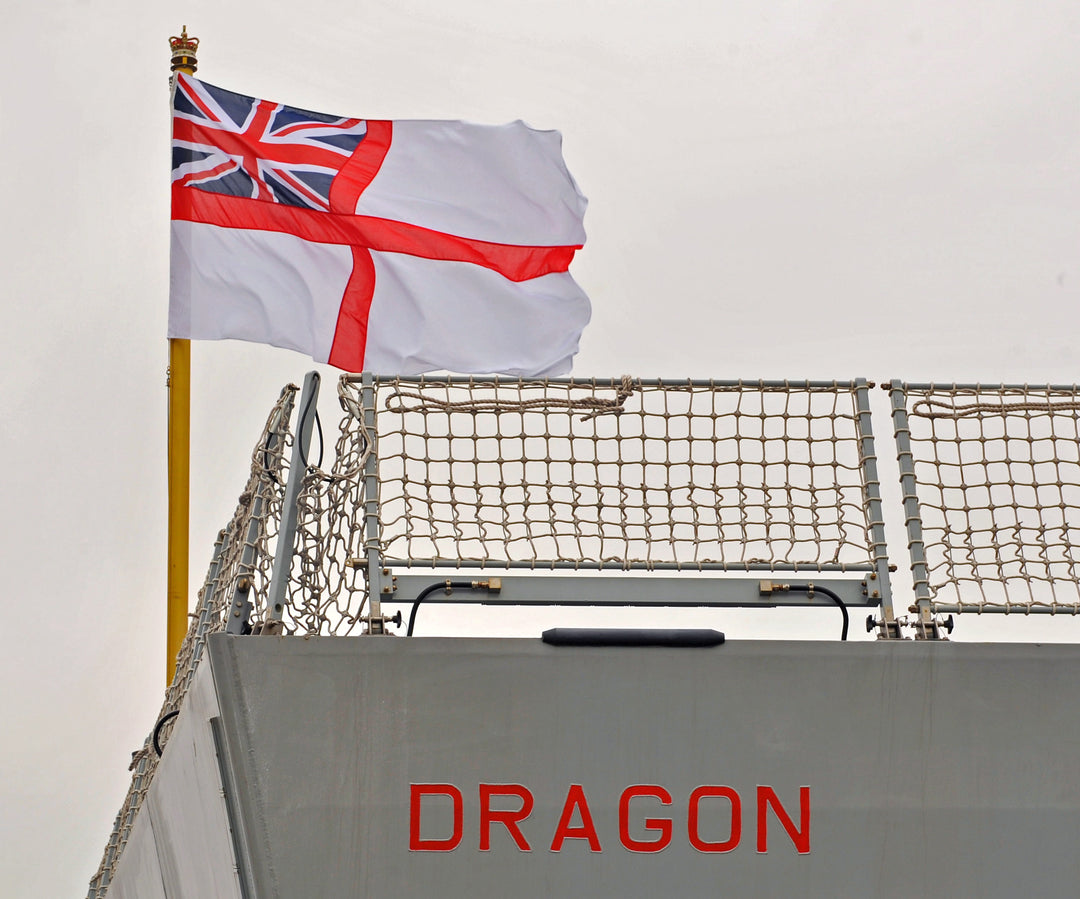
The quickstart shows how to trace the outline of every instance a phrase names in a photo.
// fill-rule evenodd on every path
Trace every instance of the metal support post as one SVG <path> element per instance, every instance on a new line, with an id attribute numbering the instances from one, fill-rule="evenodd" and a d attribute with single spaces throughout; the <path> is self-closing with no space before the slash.
<path id="1" fill-rule="evenodd" d="M 916 639 L 937 639 L 940 633 L 934 621 L 927 563 L 923 539 L 921 513 L 918 499 L 908 417 L 906 409 L 906 389 L 900 380 L 891 380 L 889 388 L 900 473 L 902 496 L 913 580 L 915 603 L 911 610 L 917 617 L 914 624 Z"/>
<path id="2" fill-rule="evenodd" d="M 365 540 L 364 544 L 368 583 L 368 634 L 385 634 L 385 623 L 381 611 L 381 599 L 384 583 L 383 563 L 381 558 L 378 483 L 378 443 L 376 429 L 375 385 L 373 373 L 365 371 L 362 375 L 361 398 L 364 430 L 367 443 L 367 455 L 364 472 L 365 520 L 364 530 Z"/>
<path id="3" fill-rule="evenodd" d="M 261 493 L 257 493 L 252 505 L 234 587 L 234 593 L 231 599 L 226 632 L 230 634 L 244 634 L 251 608 L 250 603 L 245 610 L 244 604 L 247 600 L 247 591 L 241 589 L 241 584 L 247 579 L 250 588 L 250 580 L 254 573 L 255 556 L 262 521 L 264 502 Z M 292 412 L 295 387 L 291 385 L 283 389 L 283 394 L 288 393 L 277 416 L 271 421 L 266 453 L 274 447 L 275 441 L 282 440 L 286 427 Z"/>
<path id="4" fill-rule="evenodd" d="M 166 687 L 174 678 L 176 660 L 188 627 L 190 480 L 190 341 L 173 338 L 170 342 L 170 361 L 168 375 L 168 508 L 167 603 L 167 670 Z"/>
<path id="5" fill-rule="evenodd" d="M 864 499 L 871 540 L 871 554 L 875 570 L 868 577 L 868 595 L 870 599 L 880 599 L 882 615 L 881 621 L 877 623 L 879 639 L 898 639 L 900 635 L 893 608 L 887 544 L 885 535 L 880 487 L 872 425 L 868 382 L 864 379 L 856 379 L 854 391 L 857 411 L 860 443 L 860 460 L 864 482 Z"/>
<path id="6" fill-rule="evenodd" d="M 201 658 L 207 632 L 210 628 L 214 604 L 213 597 L 215 590 L 215 583 L 219 573 L 224 546 L 231 537 L 230 527 L 219 531 L 214 546 L 212 558 L 205 581 L 200 603 L 197 609 L 198 616 L 196 627 L 195 637 L 192 648 L 191 673 L 196 668 Z"/>
<path id="7" fill-rule="evenodd" d="M 294 552 L 298 513 L 297 502 L 308 470 L 310 443 L 316 414 L 320 382 L 320 375 L 312 370 L 305 376 L 289 474 L 283 502 L 282 513 L 264 622 L 279 622 L 282 618 Z M 265 623 L 263 633 L 267 632 Z"/>

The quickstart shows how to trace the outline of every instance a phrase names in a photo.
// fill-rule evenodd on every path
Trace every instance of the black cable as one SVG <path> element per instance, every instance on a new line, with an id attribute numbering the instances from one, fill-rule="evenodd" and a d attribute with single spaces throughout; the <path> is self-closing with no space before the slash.
<path id="1" fill-rule="evenodd" d="M 407 631 L 407 636 L 412 636 L 413 634 L 416 616 L 419 606 L 428 595 L 440 589 L 444 589 L 451 591 L 454 589 L 472 589 L 473 585 L 471 581 L 441 581 L 428 586 L 421 591 L 413 602 L 410 613 Z"/>
<path id="2" fill-rule="evenodd" d="M 835 604 L 841 609 L 843 620 L 841 638 L 842 642 L 847 640 L 849 621 L 848 611 L 843 601 L 840 596 L 830 589 L 817 585 L 812 586 L 807 585 L 791 584 L 788 588 L 790 592 L 801 592 L 810 594 L 816 592 L 822 593 L 832 599 Z"/>
<path id="3" fill-rule="evenodd" d="M 306 453 L 303 446 L 302 437 L 305 423 L 315 397 L 314 390 L 308 397 L 305 405 L 298 420 L 297 433 L 297 437 L 301 440 L 300 451 L 301 463 L 306 469 L 308 466 L 308 461 Z M 321 468 L 323 456 L 323 438 L 322 429 L 317 407 L 315 408 L 315 422 L 317 426 L 320 440 L 319 461 L 317 467 Z"/>
<path id="4" fill-rule="evenodd" d="M 269 454 L 271 444 L 276 436 L 275 432 L 271 429 L 267 434 L 263 452 L 263 460 L 264 470 L 269 476 L 274 484 L 279 484 L 278 478 L 271 469 Z"/>
<path id="5" fill-rule="evenodd" d="M 160 733 L 164 725 L 178 716 L 179 711 L 173 711 L 164 715 L 157 723 L 153 732 L 152 741 L 153 747 L 159 759 L 162 755 L 162 749 L 159 742 Z"/>
<path id="6" fill-rule="evenodd" d="M 322 469 L 323 458 L 324 442 L 323 431 L 319 414 L 317 407 L 315 413 L 315 423 L 319 438 L 319 459 L 316 468 Z"/>

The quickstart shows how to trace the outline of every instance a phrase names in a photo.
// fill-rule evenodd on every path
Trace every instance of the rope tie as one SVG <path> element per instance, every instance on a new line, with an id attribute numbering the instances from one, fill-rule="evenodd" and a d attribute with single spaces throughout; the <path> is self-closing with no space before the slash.
<path id="1" fill-rule="evenodd" d="M 621 414 L 624 410 L 624 404 L 636 390 L 632 376 L 623 375 L 613 400 L 593 396 L 576 398 L 564 398 L 549 396 L 532 399 L 506 400 L 493 398 L 489 399 L 453 401 L 437 399 L 418 392 L 395 387 L 385 401 L 385 407 L 389 412 L 399 413 L 440 411 L 477 413 L 492 412 L 499 414 L 506 412 L 561 409 L 580 410 L 592 410 L 589 414 L 581 416 L 581 420 L 588 420 L 604 414 Z M 406 398 L 416 400 L 417 404 L 409 405 L 404 402 Z"/>
<path id="2" fill-rule="evenodd" d="M 980 402 L 959 407 L 942 401 L 927 399 L 914 403 L 910 415 L 928 418 L 948 418 L 955 419 L 979 416 L 985 414 L 1001 414 L 1006 415 L 1018 412 L 1038 412 L 1048 414 L 1062 413 L 1080 411 L 1080 399 L 1057 402 L 1050 400 L 1040 402 L 998 403 Z"/>

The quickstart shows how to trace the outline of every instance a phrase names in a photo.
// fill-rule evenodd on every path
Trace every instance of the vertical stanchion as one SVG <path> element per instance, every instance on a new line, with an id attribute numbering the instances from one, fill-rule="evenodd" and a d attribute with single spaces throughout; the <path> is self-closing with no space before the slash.
<path id="1" fill-rule="evenodd" d="M 907 394 L 902 381 L 891 380 L 889 387 L 905 518 L 916 605 L 914 609 L 917 616 L 916 638 L 934 638 L 938 633 L 933 621 L 929 577 L 923 538 L 921 513 L 917 494 L 915 473 L 906 403 Z"/>
<path id="2" fill-rule="evenodd" d="M 311 370 L 305 377 L 288 480 L 285 492 L 273 570 L 268 594 L 265 620 L 270 623 L 282 620 L 287 585 L 290 577 L 298 515 L 298 499 L 308 468 L 310 443 L 317 409 L 317 403 L 321 378 L 317 372 Z"/>
<path id="3" fill-rule="evenodd" d="M 235 579 L 231 585 L 233 589 L 225 632 L 233 635 L 245 633 L 251 611 L 251 605 L 248 599 L 255 568 L 261 531 L 265 528 L 264 516 L 266 503 L 261 489 L 254 498 Z M 295 385 L 289 385 L 283 389 L 281 397 L 283 401 L 280 410 L 272 420 L 269 429 L 270 440 L 265 451 L 276 450 L 275 441 L 285 441 L 289 420 L 292 413 Z"/>
<path id="4" fill-rule="evenodd" d="M 384 634 L 384 625 L 381 615 L 381 594 L 384 580 L 380 547 L 377 440 L 376 428 L 375 388 L 374 377 L 371 372 L 363 372 L 361 386 L 361 400 L 365 437 L 368 442 L 368 452 L 364 473 L 365 517 L 365 554 L 368 576 L 368 617 L 370 634 Z"/>
<path id="5" fill-rule="evenodd" d="M 217 580 L 220 570 L 224 548 L 232 538 L 232 523 L 219 532 L 215 542 L 210 566 L 204 582 L 203 601 L 197 608 L 196 630 L 192 648 L 190 673 L 193 673 L 201 658 L 207 634 L 211 625 L 214 605 L 213 598 L 217 588 Z"/>
<path id="6" fill-rule="evenodd" d="M 855 396 L 860 446 L 860 463 L 863 471 L 866 511 L 870 531 L 872 559 L 875 569 L 866 582 L 868 597 L 880 599 L 882 612 L 882 626 L 879 632 L 886 637 L 899 637 L 892 601 L 888 554 L 884 525 L 880 486 L 872 424 L 868 381 L 858 378 L 855 382 Z"/>

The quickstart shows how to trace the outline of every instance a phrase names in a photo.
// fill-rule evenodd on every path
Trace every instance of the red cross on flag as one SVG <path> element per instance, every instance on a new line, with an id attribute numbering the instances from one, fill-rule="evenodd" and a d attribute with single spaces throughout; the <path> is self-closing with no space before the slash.
<path id="1" fill-rule="evenodd" d="M 563 163 L 559 132 L 534 130 L 520 121 L 496 127 L 452 121 L 377 121 L 323 115 L 229 92 L 180 73 L 174 87 L 170 337 L 202 339 L 234 338 L 294 349 L 345 370 L 408 375 L 436 370 L 546 377 L 567 372 L 590 314 L 589 301 L 567 270 L 585 238 L 582 220 L 587 202 Z"/>

